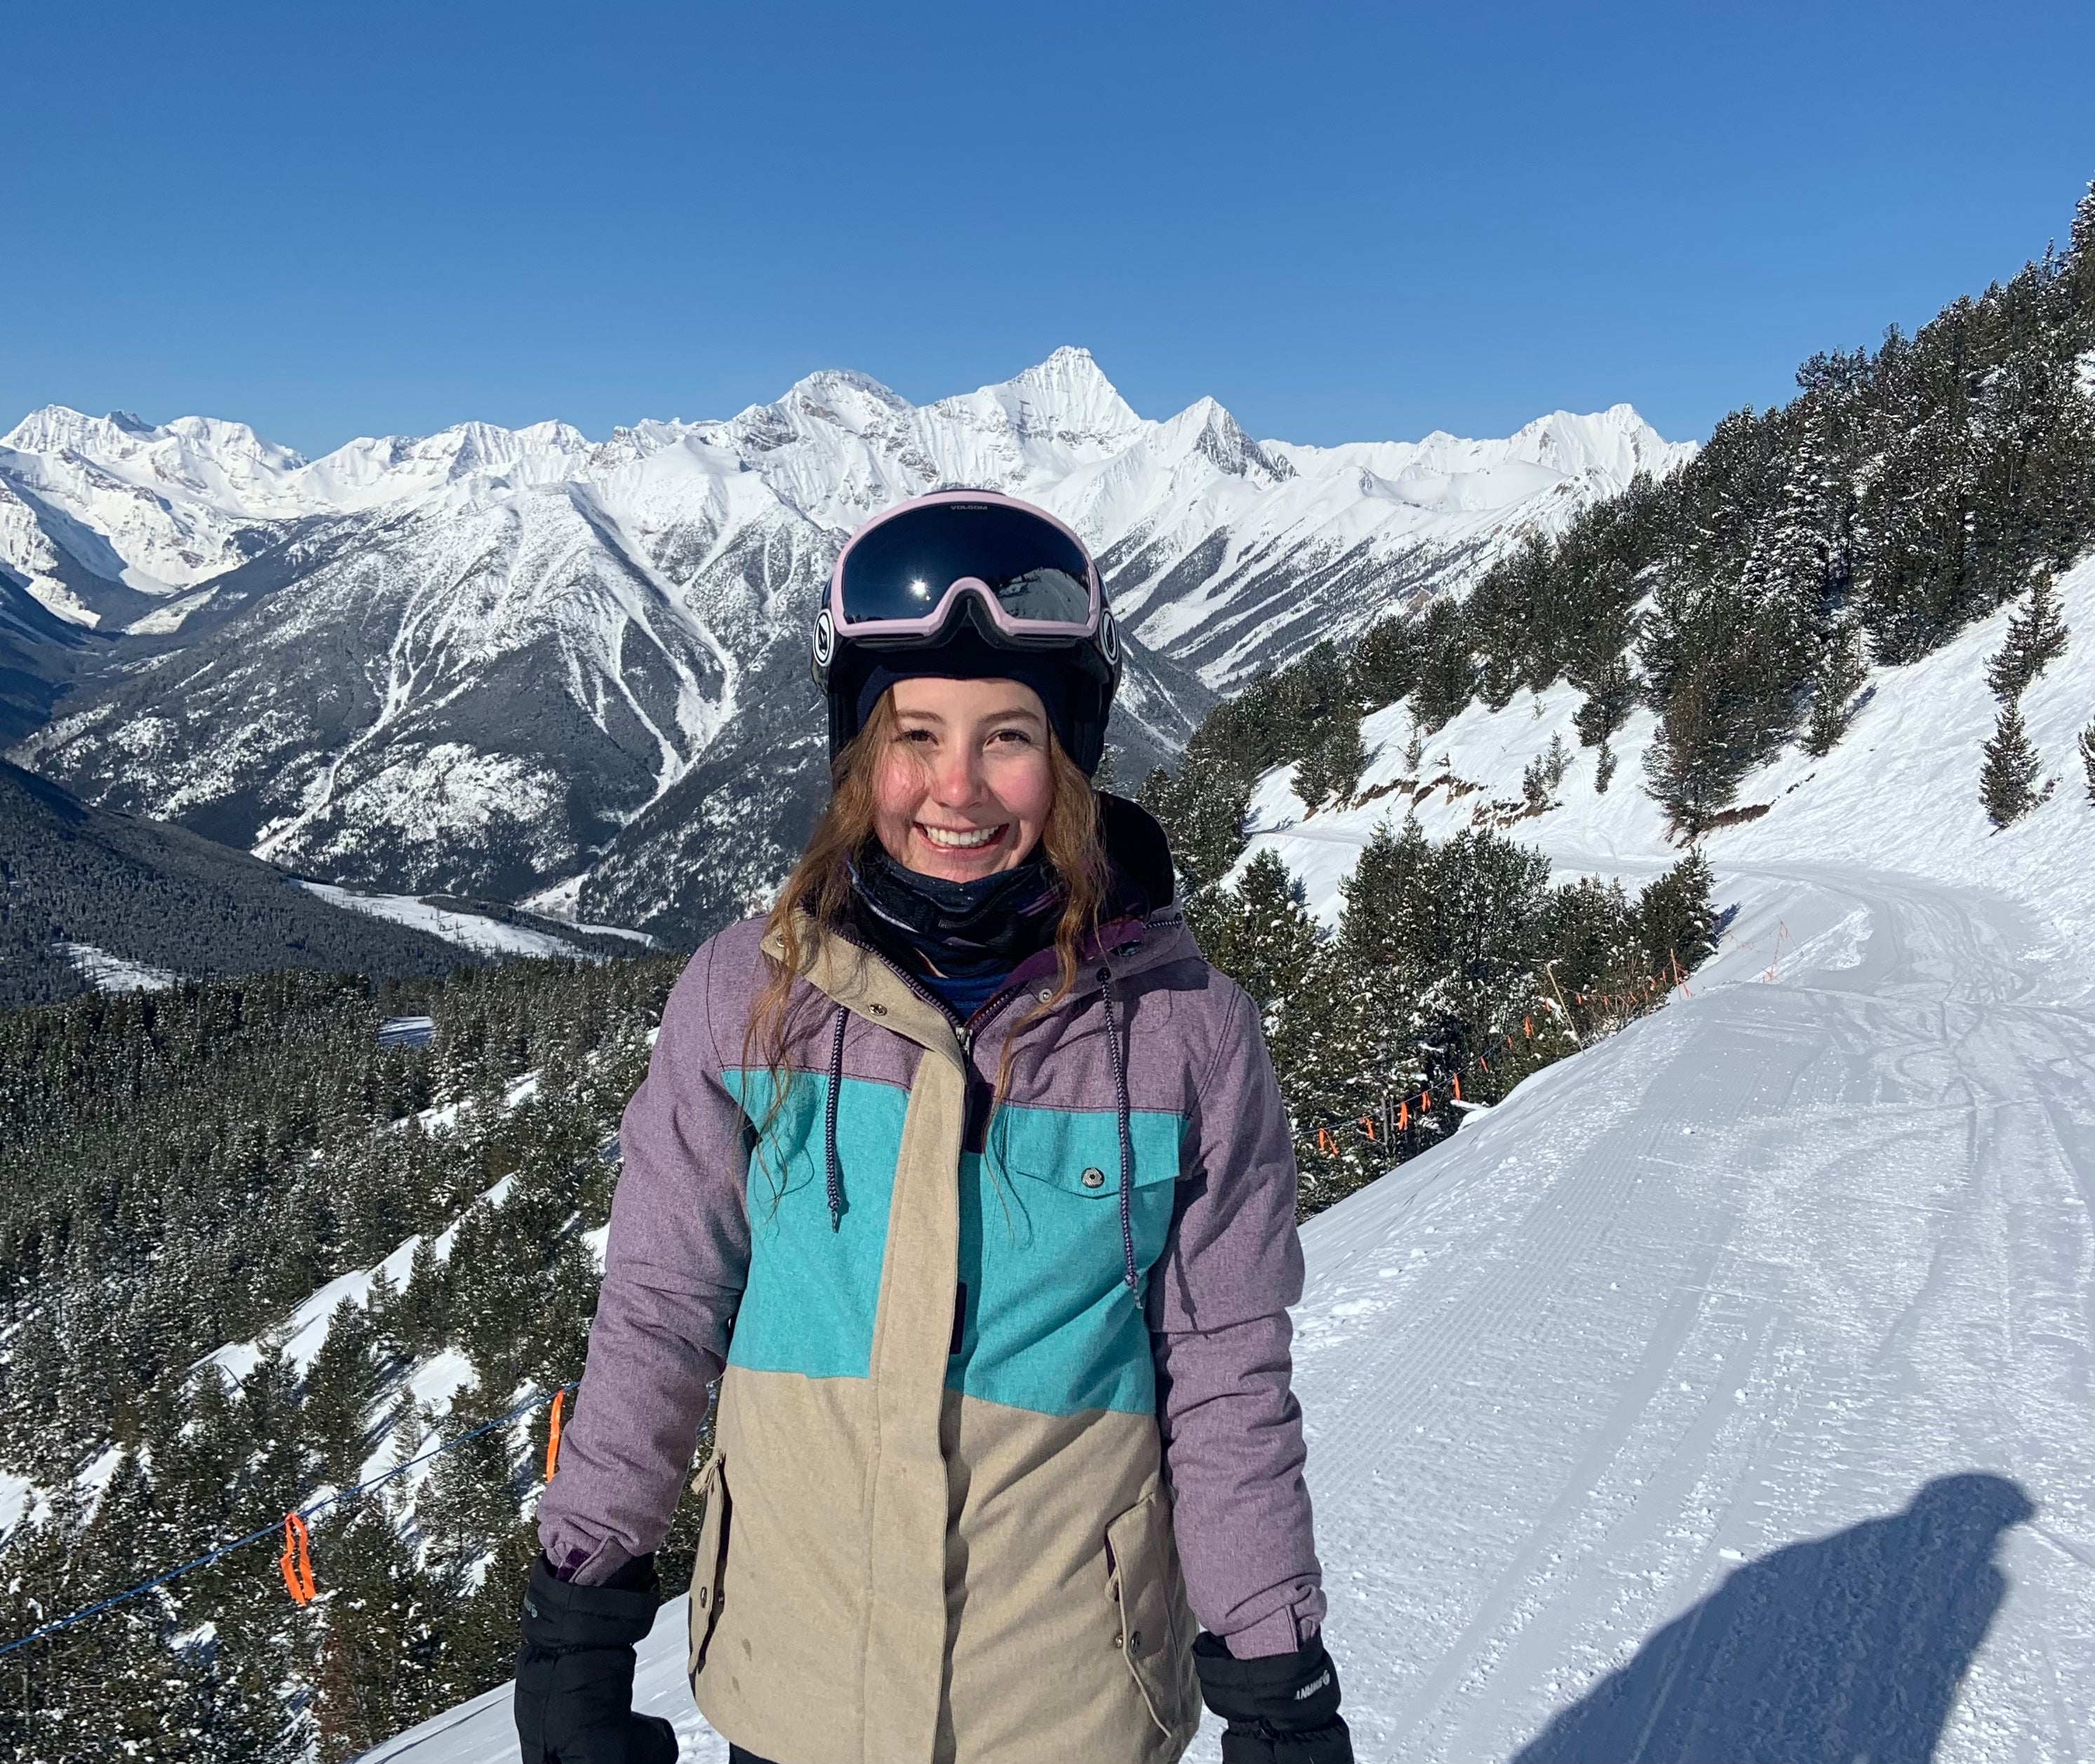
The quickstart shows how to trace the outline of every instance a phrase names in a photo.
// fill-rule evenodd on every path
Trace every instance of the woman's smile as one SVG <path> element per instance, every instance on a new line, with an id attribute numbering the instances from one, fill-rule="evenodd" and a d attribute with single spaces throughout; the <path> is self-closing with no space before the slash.
<path id="1" fill-rule="evenodd" d="M 915 830 L 929 843 L 944 849 L 974 851 L 984 848 L 1000 840 L 1008 831 L 1010 824 L 1007 821 L 985 827 L 954 828 L 930 825 L 920 821 L 914 824 Z"/>

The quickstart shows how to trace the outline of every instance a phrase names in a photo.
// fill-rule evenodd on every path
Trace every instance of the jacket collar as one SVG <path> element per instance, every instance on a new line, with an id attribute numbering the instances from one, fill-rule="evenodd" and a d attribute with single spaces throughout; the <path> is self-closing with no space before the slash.
<path id="1" fill-rule="evenodd" d="M 834 1002 L 930 1050 L 959 1057 L 951 1019 L 942 1008 L 914 990 L 893 966 L 869 950 L 832 931 L 817 934 L 803 977 Z M 1173 960 L 1199 955 L 1178 908 L 1173 904 L 1140 919 L 1126 918 L 1104 924 L 1087 941 L 1071 997 L 1075 1000 L 1095 990 L 1095 969 L 1104 965 L 1116 982 Z M 1051 948 L 1039 953 L 1013 971 L 1013 985 L 1044 978 L 1056 973 L 1056 952 Z M 782 944 L 776 932 L 766 931 L 760 947 L 775 960 L 783 960 Z"/>

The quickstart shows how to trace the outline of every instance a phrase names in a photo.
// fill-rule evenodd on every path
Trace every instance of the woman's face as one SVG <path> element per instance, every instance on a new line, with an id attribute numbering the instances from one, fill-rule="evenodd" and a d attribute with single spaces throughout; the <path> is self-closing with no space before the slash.
<path id="1" fill-rule="evenodd" d="M 1053 797 L 1048 722 L 1040 699 L 1030 687 L 1004 680 L 956 680 L 920 677 L 898 682 L 891 690 L 895 728 L 876 760 L 875 832 L 891 858 L 912 871 L 956 882 L 970 881 L 1015 866 L 1030 854 L 1041 836 Z"/>

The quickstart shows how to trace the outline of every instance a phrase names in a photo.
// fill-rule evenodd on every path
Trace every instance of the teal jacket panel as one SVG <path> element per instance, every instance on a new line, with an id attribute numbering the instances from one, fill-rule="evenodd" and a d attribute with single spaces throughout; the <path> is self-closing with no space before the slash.
<path id="1" fill-rule="evenodd" d="M 997 1110 L 989 1129 L 987 1156 L 965 1155 L 960 1172 L 960 1295 L 956 1347 L 947 1387 L 979 1399 L 1059 1417 L 1100 1409 L 1143 1414 L 1156 1412 L 1155 1369 L 1144 1309 L 1126 1286 L 1120 1206 L 1120 1150 L 1116 1114 L 1005 1105 Z M 1136 1110 L 1130 1117 L 1135 1160 L 1130 1222 L 1143 1284 L 1163 1248 L 1172 1220 L 1184 1121 L 1178 1113 Z"/>
<path id="2" fill-rule="evenodd" d="M 846 1078 L 838 1096 L 837 1136 L 847 1207 L 834 1229 L 828 1204 L 823 1134 L 830 1082 L 825 1074 L 792 1074 L 776 1116 L 770 1113 L 773 1085 L 768 1070 L 730 1069 L 723 1077 L 760 1135 L 749 1158 L 746 1190 L 751 1245 L 747 1278 L 727 1357 L 728 1363 L 754 1370 L 799 1373 L 812 1378 L 868 1377 L 893 1188 L 909 1095 L 895 1085 Z"/>

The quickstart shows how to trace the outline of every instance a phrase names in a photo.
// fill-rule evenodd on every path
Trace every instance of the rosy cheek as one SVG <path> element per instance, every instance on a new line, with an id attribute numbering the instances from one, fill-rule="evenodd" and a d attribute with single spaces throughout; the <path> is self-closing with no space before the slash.
<path id="1" fill-rule="evenodd" d="M 879 769 L 875 785 L 876 808 L 880 813 L 892 819 L 903 820 L 911 819 L 923 794 L 921 769 L 904 757 L 887 760 Z"/>

